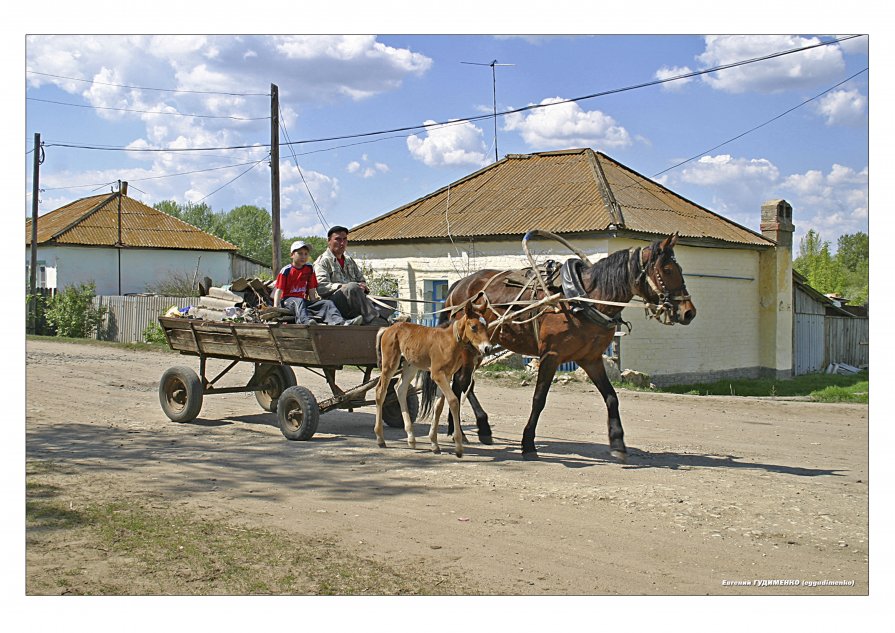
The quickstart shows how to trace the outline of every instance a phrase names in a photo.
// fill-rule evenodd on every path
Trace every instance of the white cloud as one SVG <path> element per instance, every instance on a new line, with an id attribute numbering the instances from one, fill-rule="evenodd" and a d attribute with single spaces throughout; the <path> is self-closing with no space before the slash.
<path id="1" fill-rule="evenodd" d="M 826 119 L 826 125 L 861 125 L 867 122 L 867 98 L 856 90 L 837 90 L 824 95 L 818 102 L 818 110 Z"/>
<path id="2" fill-rule="evenodd" d="M 808 50 L 712 73 L 701 76 L 704 82 L 716 89 L 732 93 L 757 92 L 776 92 L 797 88 L 822 86 L 840 77 L 845 68 L 842 51 L 838 46 L 820 46 Z M 705 69 L 737 61 L 761 57 L 770 53 L 789 50 L 819 43 L 820 39 L 781 35 L 734 35 L 730 36 L 709 36 L 705 37 L 706 49 L 697 59 Z"/>
<path id="3" fill-rule="evenodd" d="M 720 155 L 705 157 L 679 171 L 668 174 L 661 180 L 662 184 L 686 196 L 709 209 L 753 230 L 759 231 L 759 210 L 762 203 L 770 199 L 783 198 L 792 204 L 796 234 L 795 245 L 810 227 L 819 232 L 824 239 L 834 244 L 842 234 L 868 230 L 868 168 L 859 171 L 837 164 L 832 165 L 829 171 L 813 170 L 783 176 L 772 162 L 764 158 L 752 159 Z"/>
<path id="4" fill-rule="evenodd" d="M 346 169 L 349 173 L 353 173 L 357 172 L 360 168 L 360 163 L 357 161 L 350 161 L 346 167 Z"/>
<path id="5" fill-rule="evenodd" d="M 518 131 L 530 148 L 536 151 L 577 147 L 596 147 L 600 149 L 624 147 L 631 144 L 631 137 L 625 128 L 617 124 L 613 118 L 597 110 L 585 111 L 575 102 L 560 103 L 564 100 L 556 97 L 542 100 L 540 104 L 549 106 L 532 110 L 527 113 L 514 113 L 505 117 L 504 130 Z"/>
<path id="6" fill-rule="evenodd" d="M 436 121 L 428 120 L 423 123 L 426 127 L 425 136 L 412 135 L 407 138 L 407 146 L 411 156 L 429 166 L 450 166 L 465 165 L 482 166 L 486 165 L 485 148 L 482 130 L 469 122 L 456 122 L 443 125 L 435 125 Z"/>
<path id="7" fill-rule="evenodd" d="M 655 74 L 656 79 L 661 80 L 669 79 L 677 76 L 684 75 L 694 72 L 688 67 L 668 67 L 662 66 Z M 693 81 L 693 77 L 690 78 L 680 79 L 662 84 L 662 89 L 668 91 L 679 91 L 687 84 Z"/>

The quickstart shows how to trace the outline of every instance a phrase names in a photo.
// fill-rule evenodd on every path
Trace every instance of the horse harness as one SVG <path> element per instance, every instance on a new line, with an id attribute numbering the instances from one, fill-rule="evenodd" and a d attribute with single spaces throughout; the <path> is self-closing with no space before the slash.
<path id="1" fill-rule="evenodd" d="M 636 247 L 629 250 L 638 265 L 639 272 L 636 278 L 636 283 L 641 286 L 645 278 L 650 287 L 660 300 L 658 305 L 647 303 L 645 309 L 649 318 L 654 318 L 664 324 L 673 325 L 671 318 L 674 308 L 672 301 L 678 302 L 691 300 L 691 296 L 686 291 L 685 283 L 673 291 L 669 291 L 661 272 L 661 268 L 654 263 L 653 268 L 656 280 L 647 273 L 648 265 L 643 263 L 642 248 Z M 670 259 L 673 263 L 677 264 L 673 254 Z M 653 258 L 652 252 L 649 259 Z"/>

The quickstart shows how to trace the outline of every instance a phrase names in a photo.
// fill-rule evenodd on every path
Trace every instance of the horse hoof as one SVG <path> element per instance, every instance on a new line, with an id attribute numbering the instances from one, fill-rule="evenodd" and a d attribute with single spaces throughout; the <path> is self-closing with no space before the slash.
<path id="1" fill-rule="evenodd" d="M 458 459 L 463 457 L 463 453 L 458 451 L 454 453 Z"/>
<path id="2" fill-rule="evenodd" d="M 386 448 L 386 443 L 383 441 L 376 442 L 380 448 Z"/>
<path id="3" fill-rule="evenodd" d="M 438 447 L 434 447 L 432 450 L 433 454 L 439 454 L 441 453 L 441 449 Z"/>
<path id="4" fill-rule="evenodd" d="M 480 435 L 479 438 L 480 443 L 486 445 L 491 445 L 493 444 L 493 440 L 492 436 L 488 435 Z"/>
<path id="5" fill-rule="evenodd" d="M 529 451 L 527 452 L 523 452 L 522 455 L 523 460 L 530 461 L 534 461 L 539 460 L 539 454 L 535 451 Z"/>
<path id="6" fill-rule="evenodd" d="M 416 447 L 416 442 L 414 441 L 408 441 L 408 444 L 411 449 L 415 449 Z"/>
<path id="7" fill-rule="evenodd" d="M 622 463 L 627 463 L 627 453 L 623 451 L 615 450 L 610 451 L 610 455 L 618 461 Z"/>

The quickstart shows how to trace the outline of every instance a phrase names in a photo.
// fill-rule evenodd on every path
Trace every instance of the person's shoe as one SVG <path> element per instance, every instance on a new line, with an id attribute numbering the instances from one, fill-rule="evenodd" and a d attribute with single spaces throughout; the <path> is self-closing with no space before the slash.
<path id="1" fill-rule="evenodd" d="M 348 326 L 361 325 L 363 322 L 363 316 L 361 315 L 344 321 L 342 325 Z"/>
<path id="2" fill-rule="evenodd" d="M 303 325 L 305 325 L 309 327 L 314 327 L 318 325 L 319 325 L 318 322 L 313 319 L 310 320 Z"/>

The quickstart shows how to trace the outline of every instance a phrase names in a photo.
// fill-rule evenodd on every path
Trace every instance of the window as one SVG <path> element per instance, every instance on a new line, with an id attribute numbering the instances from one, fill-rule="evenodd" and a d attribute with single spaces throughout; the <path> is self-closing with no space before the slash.
<path id="1" fill-rule="evenodd" d="M 426 314 L 422 317 L 421 322 L 428 325 L 434 325 L 437 321 L 438 315 L 433 314 L 444 307 L 444 302 L 447 296 L 448 284 L 447 280 L 425 280 L 424 285 L 424 296 L 426 301 L 425 308 Z"/>

